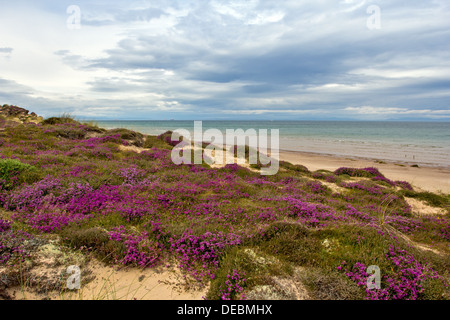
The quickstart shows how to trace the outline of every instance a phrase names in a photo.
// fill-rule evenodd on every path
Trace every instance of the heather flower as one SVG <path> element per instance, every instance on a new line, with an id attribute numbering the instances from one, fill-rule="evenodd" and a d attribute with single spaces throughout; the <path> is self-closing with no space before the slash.
<path id="1" fill-rule="evenodd" d="M 135 166 L 129 166 L 131 167 L 124 168 L 119 170 L 119 176 L 123 178 L 124 180 L 123 184 L 126 185 L 133 185 L 137 184 L 139 180 L 143 179 L 144 174 L 143 170 L 140 169 Z"/>
<path id="2" fill-rule="evenodd" d="M 26 259 L 30 257 L 31 253 L 30 247 L 27 243 L 34 238 L 32 235 L 22 231 L 15 231 L 10 229 L 0 232 L 0 265 L 11 266 L 19 263 L 23 263 Z"/>
<path id="3" fill-rule="evenodd" d="M 225 287 L 219 293 L 219 300 L 230 300 L 237 295 L 241 294 L 240 300 L 246 300 L 245 294 L 243 293 L 245 285 L 245 272 L 239 273 L 237 270 L 233 269 L 231 274 L 226 275 L 227 280 L 225 282 Z"/>
<path id="4" fill-rule="evenodd" d="M 345 188 L 362 190 L 368 192 L 369 194 L 376 195 L 383 195 L 384 193 L 384 188 L 380 186 L 376 185 L 367 184 L 366 182 L 362 181 L 358 182 L 350 182 L 348 183 L 344 182 L 340 184 L 341 187 L 345 187 Z"/>
<path id="5" fill-rule="evenodd" d="M 241 237 L 231 233 L 227 234 L 220 232 L 215 234 L 207 231 L 205 234 L 198 236 L 185 232 L 182 236 L 177 239 L 173 238 L 169 238 L 170 247 L 170 251 L 178 254 L 181 260 L 178 266 L 180 268 L 186 270 L 195 278 L 199 280 L 206 276 L 212 276 L 211 269 L 216 269 L 219 264 L 219 256 L 223 253 L 225 248 L 232 246 L 239 245 L 241 242 Z M 203 266 L 204 270 L 202 272 L 198 272 L 194 267 L 194 263 L 198 263 Z"/>
<path id="6" fill-rule="evenodd" d="M 11 227 L 11 226 L 10 222 L 2 219 L 0 219 L 0 232 L 8 231 Z"/>
<path id="7" fill-rule="evenodd" d="M 111 240 L 125 244 L 126 251 L 122 254 L 116 256 L 116 262 L 126 265 L 133 265 L 145 268 L 146 267 L 154 267 L 159 263 L 162 253 L 159 243 L 149 239 L 147 232 L 137 233 L 127 231 L 125 226 L 119 226 L 114 228 L 108 233 Z"/>
<path id="8" fill-rule="evenodd" d="M 424 265 L 417 261 L 413 255 L 408 254 L 406 250 L 395 247 L 391 245 L 386 256 L 387 260 L 393 265 L 393 272 L 383 276 L 382 288 L 378 289 L 366 289 L 366 299 L 371 300 L 416 300 L 422 297 L 424 290 L 423 284 L 426 279 L 438 279 L 445 282 L 430 265 Z M 367 280 L 370 275 L 366 273 L 367 267 L 362 263 L 358 262 L 353 265 L 352 270 L 345 273 L 347 277 L 356 282 L 359 287 L 366 287 Z M 336 268 L 340 271 L 347 270 L 346 262 Z"/>

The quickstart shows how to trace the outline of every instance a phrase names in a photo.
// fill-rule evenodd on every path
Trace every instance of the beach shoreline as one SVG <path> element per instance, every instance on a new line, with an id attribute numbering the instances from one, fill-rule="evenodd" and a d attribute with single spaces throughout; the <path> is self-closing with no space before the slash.
<path id="1" fill-rule="evenodd" d="M 358 122 L 350 123 L 337 121 L 324 123 L 319 121 L 306 122 L 302 121 L 267 122 L 259 121 L 242 122 L 238 121 L 221 122 L 212 120 L 201 122 L 202 132 L 211 129 L 219 130 L 224 136 L 228 129 L 232 131 L 240 138 L 253 136 L 264 130 L 274 133 L 273 129 L 278 131 L 279 140 L 278 149 L 285 151 L 295 151 L 334 155 L 342 157 L 377 159 L 381 161 L 396 162 L 403 164 L 436 167 L 442 166 L 450 168 L 450 145 L 447 138 L 450 133 L 450 126 L 445 123 L 434 124 L 428 123 L 398 123 L 394 125 L 390 122 Z M 168 131 L 174 131 L 181 128 L 189 131 L 192 138 L 195 125 L 190 121 L 130 121 L 126 122 L 99 122 L 99 126 L 109 129 L 122 127 L 148 135 L 158 135 Z M 237 130 L 241 130 L 238 134 Z"/>
<path id="2" fill-rule="evenodd" d="M 280 161 L 286 161 L 295 164 L 300 164 L 306 166 L 310 171 L 323 170 L 333 171 L 341 167 L 365 168 L 366 167 L 376 167 L 388 178 L 394 180 L 401 180 L 409 182 L 415 187 L 425 191 L 433 192 L 450 193 L 450 167 L 429 166 L 419 163 L 403 163 L 386 160 L 381 161 L 377 159 L 362 158 L 356 157 L 344 157 L 336 155 L 297 151 L 280 150 L 279 155 Z M 418 165 L 418 167 L 412 167 L 412 165 Z"/>
<path id="3" fill-rule="evenodd" d="M 446 194 L 450 194 L 450 166 L 440 166 L 431 164 L 423 163 L 419 161 L 412 162 L 400 161 L 385 159 L 382 160 L 373 158 L 354 156 L 345 156 L 334 154 L 279 149 L 279 160 L 302 165 L 306 167 L 311 171 L 323 170 L 334 171 L 341 167 L 361 168 L 372 167 L 376 167 L 388 178 L 392 180 L 402 181 L 406 181 L 413 185 L 417 191 L 435 192 Z M 144 136 L 154 136 L 145 133 Z"/>

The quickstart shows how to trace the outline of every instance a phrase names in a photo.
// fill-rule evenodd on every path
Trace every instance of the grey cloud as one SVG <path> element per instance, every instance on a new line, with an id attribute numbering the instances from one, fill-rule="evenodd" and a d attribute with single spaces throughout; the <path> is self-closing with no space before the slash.
<path id="1" fill-rule="evenodd" d="M 0 97 L 2 97 L 6 98 L 15 96 L 20 95 L 30 95 L 34 93 L 33 89 L 27 86 L 22 85 L 12 80 L 0 78 Z"/>
<path id="2" fill-rule="evenodd" d="M 11 55 L 13 51 L 13 48 L 7 47 L 2 47 L 4 48 L 0 48 L 0 57 L 5 57 L 3 58 L 10 59 L 11 57 Z"/>
<path id="3" fill-rule="evenodd" d="M 123 29 L 124 35 L 114 48 L 104 48 L 105 58 L 95 59 L 65 50 L 55 52 L 65 63 L 77 69 L 92 72 L 93 80 L 85 84 L 94 92 L 133 94 L 151 92 L 159 94 L 162 103 L 174 100 L 186 108 L 186 113 L 199 110 L 207 115 L 228 110 L 278 108 L 302 110 L 318 109 L 337 113 L 348 106 L 401 107 L 422 108 L 425 103 L 431 108 L 448 108 L 449 96 L 444 94 L 450 87 L 450 77 L 438 76 L 389 78 L 388 70 L 409 71 L 422 68 L 449 68 L 450 44 L 449 23 L 443 18 L 450 12 L 444 1 L 423 2 L 419 0 L 379 2 L 382 12 L 382 29 L 369 31 L 366 26 L 368 6 L 377 2 L 360 0 L 349 3 L 330 1 L 303 2 L 289 0 L 281 1 L 234 1 L 235 7 L 223 8 L 225 1 L 162 1 L 140 9 L 128 9 L 113 5 L 104 10 L 109 18 L 98 17 L 93 13 L 102 11 L 98 8 L 83 15 L 84 23 L 91 25 L 125 25 L 129 22 L 144 22 L 167 18 L 175 10 L 187 10 L 173 18 L 175 25 L 160 34 L 148 34 L 147 30 Z M 124 74 L 123 78 L 97 78 L 95 72 L 100 69 L 110 70 Z M 310 90 L 328 84 L 348 85 L 362 88 L 353 90 L 323 88 Z M 381 71 L 376 75 L 354 74 L 355 70 L 372 68 Z M 264 19 L 272 14 L 282 14 L 276 22 Z M 173 72 L 173 77 L 162 75 L 155 77 L 159 70 Z M 131 79 L 124 75 L 130 73 L 140 77 Z M 207 88 L 224 88 L 216 91 Z M 262 21 L 252 24 L 256 18 Z"/>
<path id="4" fill-rule="evenodd" d="M 1 49 L 0 47 L 0 53 L 4 53 L 8 54 L 12 53 L 13 49 L 13 48 L 6 47 L 2 47 Z"/>

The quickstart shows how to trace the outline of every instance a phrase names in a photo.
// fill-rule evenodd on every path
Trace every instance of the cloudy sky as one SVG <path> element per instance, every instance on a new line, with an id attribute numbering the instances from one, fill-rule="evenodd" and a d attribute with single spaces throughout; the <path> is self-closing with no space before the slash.
<path id="1" fill-rule="evenodd" d="M 58 115 L 67 112 L 82 118 L 99 119 L 131 119 L 154 120 L 166 119 L 309 120 L 357 119 L 366 120 L 450 120 L 450 2 L 446 0 L 378 0 L 321 0 L 311 1 L 289 0 L 153 0 L 149 1 L 61 0 L 8 1 L 0 0 L 0 103 L 19 105 L 44 116 Z"/>

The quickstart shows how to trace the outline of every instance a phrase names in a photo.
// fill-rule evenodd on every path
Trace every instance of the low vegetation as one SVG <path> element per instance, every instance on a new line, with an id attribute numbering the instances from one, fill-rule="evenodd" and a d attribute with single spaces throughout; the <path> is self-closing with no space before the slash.
<path id="1" fill-rule="evenodd" d="M 299 299 L 449 299 L 450 241 L 449 196 L 415 191 L 409 183 L 389 180 L 375 168 L 341 168 L 333 172 L 323 170 L 311 172 L 303 166 L 280 161 L 280 172 L 273 176 L 265 176 L 235 164 L 213 169 L 206 165 L 175 165 L 170 158 L 171 149 L 175 144 L 167 133 L 157 137 L 147 136 L 126 129 L 104 130 L 90 124 L 83 124 L 66 116 L 46 119 L 41 123 L 28 123 L 3 126 L 0 134 L 0 269 L 7 286 L 17 285 L 30 273 L 36 252 L 40 245 L 53 241 L 70 250 L 85 254 L 89 253 L 110 264 L 143 268 L 176 265 L 186 276 L 186 283 L 196 287 L 209 287 L 206 299 Z M 416 216 L 404 197 L 414 198 L 445 210 L 446 214 Z M 381 271 L 381 289 L 366 289 L 367 266 L 377 265 Z M 140 147 L 143 152 L 134 152 L 121 147 L 132 145 Z"/>

